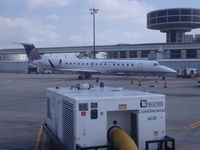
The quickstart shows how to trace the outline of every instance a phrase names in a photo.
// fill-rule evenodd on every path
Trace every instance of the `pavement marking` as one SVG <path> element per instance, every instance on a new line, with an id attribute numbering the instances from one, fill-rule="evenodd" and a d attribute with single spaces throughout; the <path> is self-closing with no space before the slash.
<path id="1" fill-rule="evenodd" d="M 44 150 L 44 147 L 42 142 L 43 142 L 44 133 L 43 128 L 43 124 L 46 122 L 43 120 L 38 120 L 24 119 L 7 118 L 0 118 L 0 121 L 19 121 L 26 122 L 39 123 L 41 124 L 40 127 L 38 135 L 36 142 L 35 150 Z"/>
<path id="2" fill-rule="evenodd" d="M 44 142 L 43 144 L 44 137 L 44 133 L 43 126 L 45 122 L 43 121 L 40 126 L 39 132 L 38 135 L 35 146 L 35 150 L 44 150 Z"/>
<path id="3" fill-rule="evenodd" d="M 187 130 L 198 127 L 199 125 L 200 127 L 200 121 L 199 121 L 195 123 L 194 123 L 182 128 L 167 128 L 167 130 Z"/>

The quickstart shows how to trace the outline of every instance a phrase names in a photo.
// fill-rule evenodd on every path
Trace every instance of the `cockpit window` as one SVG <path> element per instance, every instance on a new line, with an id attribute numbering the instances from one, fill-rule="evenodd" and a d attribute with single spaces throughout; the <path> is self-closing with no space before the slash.
<path id="1" fill-rule="evenodd" d="M 158 63 L 154 63 L 154 66 L 158 66 Z"/>

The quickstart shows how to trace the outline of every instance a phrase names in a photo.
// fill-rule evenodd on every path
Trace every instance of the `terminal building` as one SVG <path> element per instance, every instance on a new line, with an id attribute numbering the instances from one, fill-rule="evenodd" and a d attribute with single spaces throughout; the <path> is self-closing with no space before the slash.
<path id="1" fill-rule="evenodd" d="M 153 11 L 147 14 L 147 29 L 157 30 L 161 32 L 166 34 L 166 43 L 156 43 L 134 44 L 126 44 L 106 45 L 102 45 L 96 46 L 96 52 L 105 52 L 108 59 L 154 59 L 158 60 L 161 64 L 165 65 L 177 70 L 181 68 L 185 68 L 190 67 L 196 68 L 200 70 L 200 34 L 197 34 L 194 36 L 190 34 L 184 34 L 194 29 L 200 28 L 200 9 L 186 8 L 173 8 L 169 9 L 165 9 Z M 75 53 L 92 51 L 93 47 L 91 46 L 76 46 L 72 47 L 58 47 L 42 48 L 38 48 L 39 52 L 44 53 Z M 27 60 L 24 49 L 0 49 L 0 61 L 11 60 L 9 61 Z M 0 68 L 1 71 L 1 65 Z"/>

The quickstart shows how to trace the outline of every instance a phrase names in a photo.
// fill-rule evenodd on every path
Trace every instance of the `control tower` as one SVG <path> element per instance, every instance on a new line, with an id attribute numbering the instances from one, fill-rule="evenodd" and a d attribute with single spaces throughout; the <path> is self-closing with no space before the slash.
<path id="1" fill-rule="evenodd" d="M 181 43 L 185 41 L 185 32 L 189 32 L 192 29 L 200 28 L 200 9 L 186 8 L 173 8 L 169 9 L 165 9 L 153 11 L 148 13 L 147 16 L 147 27 L 148 29 L 159 30 L 162 32 L 166 33 L 166 42 L 169 43 Z"/>

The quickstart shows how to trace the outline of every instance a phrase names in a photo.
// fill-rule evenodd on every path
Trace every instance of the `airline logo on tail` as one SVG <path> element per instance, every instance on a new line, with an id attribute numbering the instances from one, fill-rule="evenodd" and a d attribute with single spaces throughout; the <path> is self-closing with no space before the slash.
<path id="1" fill-rule="evenodd" d="M 39 53 L 36 49 L 34 49 L 30 51 L 29 58 L 30 61 L 41 59 L 41 57 Z"/>
<path id="2" fill-rule="evenodd" d="M 19 43 L 22 44 L 24 46 L 27 56 L 30 62 L 31 61 L 41 59 L 41 57 L 39 53 L 35 48 L 33 44 L 23 43 Z"/>

